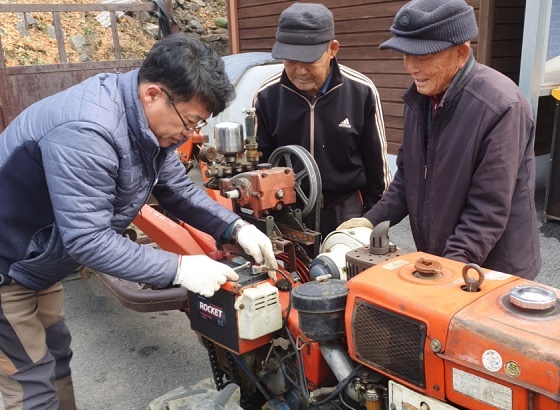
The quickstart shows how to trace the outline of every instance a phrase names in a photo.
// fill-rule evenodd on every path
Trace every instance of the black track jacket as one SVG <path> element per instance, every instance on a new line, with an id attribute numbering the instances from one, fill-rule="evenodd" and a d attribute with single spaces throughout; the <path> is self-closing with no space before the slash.
<path id="1" fill-rule="evenodd" d="M 261 86 L 255 95 L 254 104 L 256 108 L 257 124 L 256 130 L 259 150 L 263 152 L 262 161 L 266 161 L 275 148 L 288 145 L 300 145 L 309 151 L 317 163 L 321 175 L 324 207 L 328 208 L 339 204 L 359 190 L 362 196 L 366 212 L 376 203 L 390 184 L 391 178 L 387 157 L 386 138 L 380 99 L 377 91 L 371 80 L 358 72 L 339 64 L 333 59 L 332 67 L 333 73 L 330 85 L 325 94 L 310 102 L 294 85 L 288 78 L 284 71 L 268 78 Z"/>

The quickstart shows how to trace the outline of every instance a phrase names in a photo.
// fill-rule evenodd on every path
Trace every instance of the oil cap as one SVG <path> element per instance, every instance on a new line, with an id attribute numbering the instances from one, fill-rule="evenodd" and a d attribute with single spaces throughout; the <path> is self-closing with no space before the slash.
<path id="1" fill-rule="evenodd" d="M 522 286 L 518 286 L 510 290 L 510 302 L 514 305 L 527 310 L 544 310 L 549 309 L 555 306 L 557 298 L 555 292 L 540 286 L 530 285 L 524 285 Z"/>

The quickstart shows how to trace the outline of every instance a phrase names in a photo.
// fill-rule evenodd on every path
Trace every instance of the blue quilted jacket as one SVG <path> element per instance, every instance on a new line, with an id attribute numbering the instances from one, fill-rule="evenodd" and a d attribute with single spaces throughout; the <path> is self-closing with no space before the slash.
<path id="1" fill-rule="evenodd" d="M 194 227 L 210 233 L 218 242 L 226 229 L 238 216 L 214 202 L 185 176 L 185 171 L 172 147 L 164 149 L 159 147 L 156 138 L 150 130 L 138 97 L 138 71 L 123 74 L 100 74 L 64 91 L 35 103 L 19 115 L 0 136 L 0 273 L 6 274 L 30 289 L 44 289 L 59 281 L 81 265 L 121 278 L 162 287 L 172 282 L 177 269 L 177 255 L 137 244 L 121 235 L 143 206 L 151 191 L 165 208 Z"/>

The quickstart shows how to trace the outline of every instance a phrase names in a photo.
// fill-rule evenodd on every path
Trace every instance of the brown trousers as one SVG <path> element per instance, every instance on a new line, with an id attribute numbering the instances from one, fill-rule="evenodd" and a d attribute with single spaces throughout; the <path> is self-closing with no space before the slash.
<path id="1" fill-rule="evenodd" d="M 70 346 L 71 336 L 65 324 L 63 310 L 63 293 L 62 286 L 60 282 L 45 290 L 37 291 L 26 288 L 16 283 L 0 287 L 0 389 L 4 402 L 5 410 L 49 409 L 72 410 L 76 408 L 69 364 L 72 356 Z"/>

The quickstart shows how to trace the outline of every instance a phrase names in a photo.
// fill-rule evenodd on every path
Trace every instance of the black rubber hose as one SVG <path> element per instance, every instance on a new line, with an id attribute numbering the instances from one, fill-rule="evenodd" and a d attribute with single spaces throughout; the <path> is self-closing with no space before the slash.
<path id="1" fill-rule="evenodd" d="M 274 398 L 268 393 L 266 389 L 258 380 L 248 367 L 246 363 L 238 356 L 234 354 L 230 355 L 233 357 L 236 362 L 247 375 L 263 395 L 268 402 Z"/>

